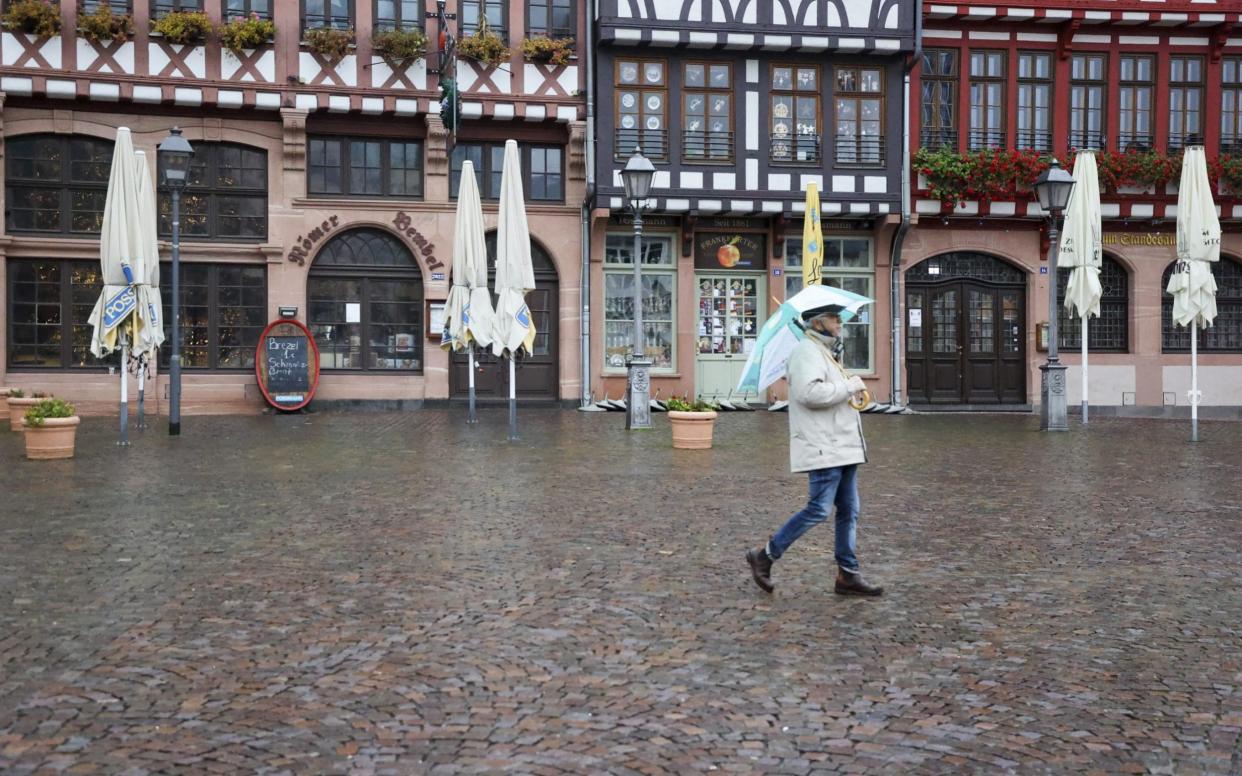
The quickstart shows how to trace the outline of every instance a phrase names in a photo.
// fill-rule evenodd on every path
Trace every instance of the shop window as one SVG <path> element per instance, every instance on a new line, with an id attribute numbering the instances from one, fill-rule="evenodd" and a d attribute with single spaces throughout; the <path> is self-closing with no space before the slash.
<path id="1" fill-rule="evenodd" d="M 563 202 L 565 198 L 564 179 L 564 147 L 545 145 L 522 145 L 519 147 L 525 198 L 529 201 L 542 201 Z M 460 142 L 454 146 L 451 163 L 450 196 L 455 199 L 458 195 L 461 173 L 466 160 L 472 161 L 481 198 L 487 200 L 499 200 L 503 175 L 504 143 Z"/>
<path id="2" fill-rule="evenodd" d="M 556 39 L 576 37 L 576 21 L 573 0 L 528 0 L 527 26 L 528 34 L 532 36 L 545 36 Z"/>
<path id="3" fill-rule="evenodd" d="M 1047 153 L 1052 151 L 1051 128 L 1051 99 L 1053 86 L 1052 63 L 1052 53 L 1023 52 L 1018 55 L 1018 95 L 1017 146 L 1021 149 L 1028 149 Z"/>
<path id="4" fill-rule="evenodd" d="M 1199 330 L 1198 351 L 1208 353 L 1242 353 L 1242 262 L 1222 255 L 1220 261 L 1211 263 L 1212 273 L 1217 283 L 1217 316 L 1210 328 Z M 1176 325 L 1172 319 L 1173 297 L 1165 290 L 1176 263 L 1172 263 L 1166 268 L 1162 280 L 1162 353 L 1185 353 L 1190 351 L 1191 328 Z"/>
<path id="5" fill-rule="evenodd" d="M 55 236 L 97 236 L 101 229 L 114 143 L 93 137 L 51 135 L 12 136 L 6 140 L 6 230 L 11 233 L 34 233 Z"/>
<path id="6" fill-rule="evenodd" d="M 970 56 L 970 118 L 969 147 L 972 150 L 1005 148 L 1005 86 L 1006 72 L 1005 61 L 1008 53 L 1001 51 L 971 51 Z"/>
<path id="7" fill-rule="evenodd" d="M 699 63 L 685 63 L 683 70 L 683 118 L 682 156 L 686 162 L 728 162 L 733 160 L 734 144 L 732 105 L 732 66 L 727 63 Z"/>
<path id="8" fill-rule="evenodd" d="M 1220 145 L 1222 153 L 1238 154 L 1242 152 L 1242 58 L 1226 58 L 1222 65 L 1222 120 Z"/>
<path id="9" fill-rule="evenodd" d="M 265 239 L 267 234 L 267 157 L 265 150 L 235 144 L 196 142 L 190 168 L 190 176 L 180 202 L 180 231 L 182 239 L 195 240 L 249 241 Z M 161 184 L 159 190 L 159 232 L 162 237 L 171 237 L 171 192 Z M 163 181 L 162 168 L 156 180 Z"/>
<path id="10" fill-rule="evenodd" d="M 616 112 L 618 124 L 615 130 L 614 156 L 617 161 L 625 161 L 631 156 L 636 147 L 640 147 L 644 155 L 654 160 L 668 160 L 668 96 L 667 67 L 665 62 L 621 59 L 616 64 Z"/>
<path id="11" fill-rule="evenodd" d="M 307 286 L 309 325 L 320 351 L 322 370 L 389 371 L 421 372 L 424 334 L 422 277 L 415 258 L 400 240 L 386 232 L 374 229 L 357 229 L 346 232 L 327 242 L 314 261 L 309 274 Z"/>
<path id="12" fill-rule="evenodd" d="M 877 68 L 838 67 L 835 76 L 835 110 L 836 116 L 835 153 L 836 163 L 844 165 L 875 166 L 882 165 L 884 161 L 882 130 L 883 71 Z"/>
<path id="13" fill-rule="evenodd" d="M 873 298 L 875 278 L 873 249 L 871 239 L 863 237 L 824 237 L 824 260 L 821 271 L 822 283 Z M 844 366 L 855 371 L 867 373 L 873 372 L 874 333 L 872 305 L 864 308 L 859 315 L 845 324 L 845 343 Z M 802 234 L 789 233 L 785 240 L 785 278 L 787 299 L 803 288 Z"/>
<path id="14" fill-rule="evenodd" d="M 1179 153 L 1185 146 L 1203 142 L 1202 127 L 1202 117 L 1204 94 L 1204 63 L 1201 57 L 1171 57 L 1170 63 L 1169 106 L 1169 132 L 1167 148 L 1169 153 Z"/>
<path id="15" fill-rule="evenodd" d="M 770 119 L 770 156 L 772 161 L 793 163 L 818 162 L 821 158 L 820 103 L 820 69 L 816 66 L 798 66 L 777 64 L 772 66 L 769 85 L 771 90 Z"/>
<path id="16" fill-rule="evenodd" d="M 1153 123 L 1154 57 L 1146 55 L 1125 55 L 1120 58 L 1119 107 L 1119 126 L 1118 147 L 1123 152 L 1130 150 L 1147 150 L 1153 147 Z"/>
<path id="17" fill-rule="evenodd" d="M 422 29 L 424 25 L 422 5 L 422 0 L 375 0 L 375 30 L 411 30 Z"/>
<path id="18" fill-rule="evenodd" d="M 1129 314 L 1128 302 L 1129 284 L 1128 274 L 1122 265 L 1108 255 L 1103 255 L 1099 278 L 1103 291 L 1100 303 L 1100 316 L 1089 319 L 1088 328 L 1088 345 L 1091 352 L 1128 353 L 1128 336 Z M 1081 318 L 1075 309 L 1072 313 L 1064 306 L 1071 269 L 1061 268 L 1058 272 L 1058 337 L 1059 347 L 1066 350 L 1077 350 L 1081 348 Z"/>
<path id="19" fill-rule="evenodd" d="M 100 360 L 89 353 L 92 330 L 88 320 L 103 288 L 101 267 L 99 261 L 74 261 L 10 259 L 7 264 L 8 290 L 8 367 L 13 370 L 40 369 L 99 369 L 119 364 L 119 357 L 113 356 Z"/>
<path id="20" fill-rule="evenodd" d="M 322 28 L 353 29 L 354 6 L 352 0 L 302 0 L 302 31 Z"/>
<path id="21" fill-rule="evenodd" d="M 460 35 L 467 36 L 475 34 L 485 22 L 487 27 L 494 33 L 507 42 L 508 38 L 508 30 L 507 19 L 509 0 L 461 0 L 459 7 L 460 19 Z"/>
<path id="22" fill-rule="evenodd" d="M 224 0 L 223 17 L 226 22 L 239 18 L 247 18 L 253 16 L 263 19 L 272 19 L 272 0 Z"/>
<path id="23" fill-rule="evenodd" d="M 423 196 L 423 145 L 421 141 L 332 137 L 311 137 L 308 141 L 308 194 L 312 197 L 347 196 L 352 197 L 417 199 Z"/>
<path id="24" fill-rule="evenodd" d="M 267 322 L 267 268 L 261 265 L 186 263 L 180 263 L 180 301 L 181 363 L 185 370 L 253 370 L 255 363 L 255 353 L 259 338 Z M 158 353 L 162 370 L 169 367 L 172 347 L 172 270 L 170 264 L 161 264 L 161 291 L 166 341 Z"/>
<path id="25" fill-rule="evenodd" d="M 923 54 L 921 72 L 922 111 L 921 115 L 920 146 L 931 149 L 947 148 L 956 150 L 958 139 L 957 131 L 958 65 L 958 53 L 952 50 L 940 49 L 926 49 Z"/>
<path id="26" fill-rule="evenodd" d="M 1106 122 L 1105 115 L 1105 96 L 1107 88 L 1107 57 L 1103 54 L 1075 54 L 1071 61 L 1070 106 L 1070 148 L 1102 150 L 1105 145 Z"/>
<path id="27" fill-rule="evenodd" d="M 644 338 L 647 356 L 653 360 L 653 371 L 671 372 L 675 369 L 676 273 L 676 257 L 673 237 L 666 235 L 646 235 L 643 240 L 642 277 Z M 604 268 L 604 369 L 608 371 L 624 371 L 627 357 L 633 352 L 634 309 L 633 236 L 630 232 L 606 234 Z"/>

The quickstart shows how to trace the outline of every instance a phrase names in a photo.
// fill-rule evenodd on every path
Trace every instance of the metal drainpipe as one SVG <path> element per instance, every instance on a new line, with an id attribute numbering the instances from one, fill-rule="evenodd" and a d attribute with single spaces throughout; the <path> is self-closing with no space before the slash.
<path id="1" fill-rule="evenodd" d="M 905 237 L 911 226 L 912 198 L 911 192 L 910 115 L 910 73 L 921 60 L 922 24 L 921 0 L 914 2 L 915 18 L 915 48 L 903 74 L 903 117 L 901 193 L 902 197 L 901 223 L 894 236 L 891 253 L 891 275 L 890 279 L 892 320 L 891 336 L 892 371 L 891 404 L 901 406 L 901 353 L 903 320 L 901 302 L 901 256 Z"/>
<path id="2" fill-rule="evenodd" d="M 587 10 L 586 31 L 586 131 L 584 155 L 586 168 L 586 192 L 581 213 L 581 294 L 580 305 L 581 327 L 581 408 L 588 408 L 592 401 L 590 381 L 590 262 L 591 238 L 590 219 L 595 197 L 595 153 L 594 52 L 594 32 L 596 17 L 596 0 L 590 0 Z"/>

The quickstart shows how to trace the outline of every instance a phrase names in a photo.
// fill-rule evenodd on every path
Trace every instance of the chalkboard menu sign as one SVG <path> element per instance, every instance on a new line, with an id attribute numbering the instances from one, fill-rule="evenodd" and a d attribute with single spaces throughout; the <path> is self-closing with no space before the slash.
<path id="1" fill-rule="evenodd" d="M 319 375 L 319 352 L 310 331 L 299 320 L 281 319 L 269 324 L 260 337 L 256 355 L 256 375 L 265 399 L 275 408 L 288 411 L 299 409 L 309 403 L 316 389 Z"/>

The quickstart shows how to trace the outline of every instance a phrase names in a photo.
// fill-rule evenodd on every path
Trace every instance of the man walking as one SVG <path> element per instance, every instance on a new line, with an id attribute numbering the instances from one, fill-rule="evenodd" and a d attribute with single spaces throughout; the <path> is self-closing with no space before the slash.
<path id="1" fill-rule="evenodd" d="M 855 553 L 857 518 L 860 504 L 857 488 L 857 467 L 867 460 L 859 413 L 848 405 L 852 395 L 866 389 L 858 376 L 847 376 L 839 361 L 841 352 L 842 306 L 831 305 L 803 312 L 803 320 L 807 322 L 807 337 L 794 348 L 788 363 L 791 471 L 809 473 L 809 499 L 805 508 L 791 517 L 764 547 L 751 548 L 746 555 L 755 583 L 767 593 L 775 589 L 771 578 L 773 564 L 810 528 L 825 521 L 835 504 L 835 558 L 838 568 L 834 589 L 840 595 L 880 596 L 884 588 L 863 581 Z"/>

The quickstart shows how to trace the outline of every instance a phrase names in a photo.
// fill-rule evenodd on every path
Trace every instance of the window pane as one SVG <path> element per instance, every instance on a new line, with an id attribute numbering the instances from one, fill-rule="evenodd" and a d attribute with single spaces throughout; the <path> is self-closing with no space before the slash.
<path id="1" fill-rule="evenodd" d="M 342 193 L 340 175 L 341 157 L 341 140 L 311 139 L 309 143 L 308 163 L 310 168 L 308 187 L 309 193 L 325 193 L 338 194 Z"/>

